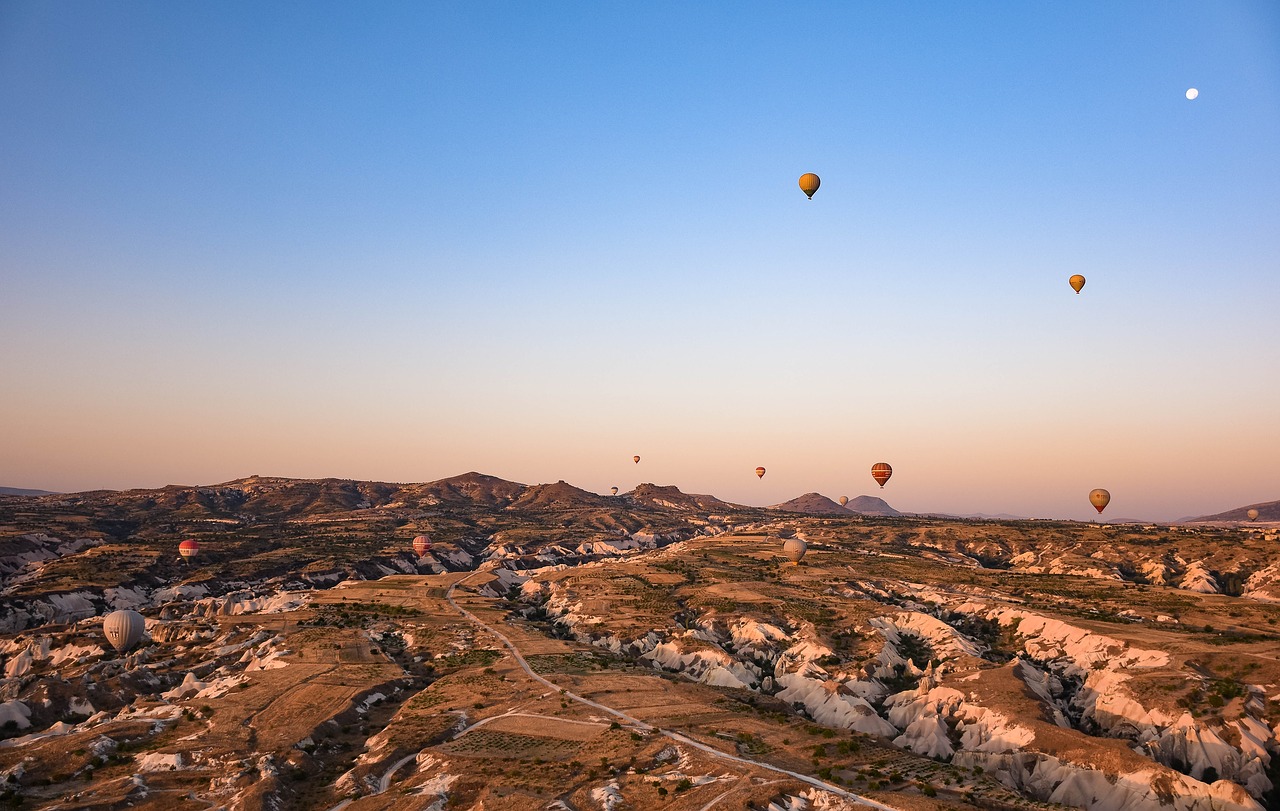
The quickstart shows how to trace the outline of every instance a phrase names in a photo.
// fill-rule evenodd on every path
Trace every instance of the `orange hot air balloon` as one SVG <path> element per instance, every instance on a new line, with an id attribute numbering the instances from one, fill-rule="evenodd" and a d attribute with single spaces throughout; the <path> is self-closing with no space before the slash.
<path id="1" fill-rule="evenodd" d="M 1069 283 L 1076 293 L 1079 294 L 1085 284 L 1086 281 L 1084 276 L 1079 274 L 1070 276 Z"/>
<path id="2" fill-rule="evenodd" d="M 197 541 L 188 539 L 183 541 L 179 545 L 179 553 L 183 559 L 187 559 L 194 558 L 199 553 L 199 545 Z"/>
<path id="3" fill-rule="evenodd" d="M 756 475 L 760 478 L 763 478 L 767 470 L 763 467 L 757 467 L 755 470 Z"/>
<path id="4" fill-rule="evenodd" d="M 415 553 L 420 557 L 425 556 L 427 552 L 431 550 L 431 541 L 429 536 L 424 534 L 414 538 L 412 542 L 412 546 Z"/>
<path id="5" fill-rule="evenodd" d="M 813 173 L 805 173 L 799 179 L 799 185 L 801 189 L 807 196 L 811 200 L 814 194 L 818 189 L 820 185 L 820 180 L 819 176 Z"/>
<path id="6" fill-rule="evenodd" d="M 637 464 L 638 464 L 641 458 L 639 455 L 637 455 L 633 457 L 633 462 Z"/>
<path id="7" fill-rule="evenodd" d="M 842 507 L 847 505 L 849 501 L 849 497 L 842 495 L 839 499 L 839 503 Z"/>
<path id="8" fill-rule="evenodd" d="M 1259 512 L 1257 509 L 1251 508 L 1246 513 L 1248 520 L 1252 522 L 1257 520 L 1259 516 Z"/>
<path id="9" fill-rule="evenodd" d="M 617 495 L 619 488 L 615 486 L 611 488 L 611 494 L 613 495 Z"/>
<path id="10" fill-rule="evenodd" d="M 1109 502 L 1111 497 L 1108 491 L 1104 489 L 1093 489 L 1089 495 L 1089 501 L 1094 506 L 1098 513 L 1102 513 Z"/>
<path id="11" fill-rule="evenodd" d="M 873 465 L 871 470 L 871 474 L 874 480 L 883 488 L 885 484 L 890 478 L 893 472 L 891 467 L 888 463 L 880 462 Z"/>

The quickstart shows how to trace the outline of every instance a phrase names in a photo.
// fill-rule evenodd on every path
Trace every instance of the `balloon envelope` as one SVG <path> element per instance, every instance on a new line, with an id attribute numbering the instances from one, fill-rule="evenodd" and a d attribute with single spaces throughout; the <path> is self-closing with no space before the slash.
<path id="1" fill-rule="evenodd" d="M 892 475 L 892 468 L 888 463 L 880 462 L 873 465 L 871 470 L 871 474 L 874 480 L 883 488 Z"/>
<path id="2" fill-rule="evenodd" d="M 1094 506 L 1098 513 L 1102 513 L 1109 502 L 1110 496 L 1108 491 L 1104 489 L 1093 489 L 1089 495 L 1089 501 Z"/>
<path id="3" fill-rule="evenodd" d="M 1247 512 L 1247 516 L 1250 521 L 1256 521 L 1259 516 L 1259 510 L 1250 508 Z"/>
<path id="4" fill-rule="evenodd" d="M 199 553 L 199 545 L 197 541 L 193 540 L 184 540 L 179 545 L 179 553 L 184 558 L 193 558 Z"/>
<path id="5" fill-rule="evenodd" d="M 1086 282 L 1086 281 L 1084 276 L 1079 274 L 1070 276 L 1069 284 L 1078 295 Z"/>
<path id="6" fill-rule="evenodd" d="M 842 506 L 846 506 L 849 501 L 849 496 L 841 496 L 839 499 L 839 504 Z"/>
<path id="7" fill-rule="evenodd" d="M 639 455 L 635 455 L 637 456 L 633 456 L 633 462 L 638 464 L 641 458 Z"/>
<path id="8" fill-rule="evenodd" d="M 765 467 L 757 467 L 755 470 L 756 475 L 761 478 L 765 475 L 766 471 Z"/>
<path id="9" fill-rule="evenodd" d="M 614 496 L 618 493 L 619 489 L 618 487 L 614 486 L 615 487 L 611 487 L 611 492 Z"/>
<path id="10" fill-rule="evenodd" d="M 803 540 L 793 537 L 785 540 L 782 547 L 783 553 L 790 561 L 797 564 L 803 559 L 807 552 L 807 544 Z"/>
<path id="11" fill-rule="evenodd" d="M 812 199 L 813 194 L 817 191 L 820 185 L 820 179 L 815 173 L 805 173 L 799 179 L 799 186 L 809 199 Z"/>
<path id="12" fill-rule="evenodd" d="M 103 625 L 104 634 L 111 645 L 119 652 L 124 652 L 135 646 L 142 638 L 145 631 L 145 622 L 143 616 L 135 610 L 118 610 L 109 614 L 104 618 Z"/>
<path id="13" fill-rule="evenodd" d="M 431 541 L 429 536 L 424 534 L 418 536 L 413 539 L 412 545 L 415 552 L 420 557 L 425 555 L 431 548 Z"/>

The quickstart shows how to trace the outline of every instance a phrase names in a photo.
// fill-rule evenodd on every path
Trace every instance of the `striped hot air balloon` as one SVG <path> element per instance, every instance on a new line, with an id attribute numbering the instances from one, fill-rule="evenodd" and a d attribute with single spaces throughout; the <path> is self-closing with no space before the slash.
<path id="1" fill-rule="evenodd" d="M 145 621 L 142 615 L 136 611 L 130 610 L 117 610 L 107 615 L 103 622 L 103 631 L 109 643 L 119 652 L 124 652 L 132 648 L 141 640 L 145 630 Z"/>
<path id="2" fill-rule="evenodd" d="M 757 467 L 755 470 L 756 475 L 760 478 L 763 478 L 767 470 L 763 467 Z"/>
<path id="3" fill-rule="evenodd" d="M 782 549 L 783 553 L 792 563 L 799 564 L 807 552 L 807 545 L 805 541 L 799 538 L 791 537 L 784 541 Z"/>
<path id="4" fill-rule="evenodd" d="M 882 489 L 892 475 L 892 467 L 887 463 L 879 462 L 872 465 L 871 474 L 874 479 Z"/>
<path id="5" fill-rule="evenodd" d="M 198 555 L 200 546 L 198 542 L 192 539 L 188 539 L 182 541 L 179 545 L 178 550 L 181 557 L 190 560 Z"/>
<path id="6" fill-rule="evenodd" d="M 807 196 L 811 200 L 814 194 L 818 189 L 820 185 L 820 180 L 819 176 L 813 173 L 805 173 L 799 179 L 799 185 L 801 189 Z"/>
<path id="7" fill-rule="evenodd" d="M 415 537 L 412 542 L 414 552 L 420 557 L 424 556 L 431 550 L 431 541 L 428 535 L 423 534 Z"/>

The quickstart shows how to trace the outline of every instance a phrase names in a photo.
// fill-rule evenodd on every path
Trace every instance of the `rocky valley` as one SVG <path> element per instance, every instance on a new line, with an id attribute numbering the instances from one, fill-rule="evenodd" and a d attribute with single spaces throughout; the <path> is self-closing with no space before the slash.
<path id="1" fill-rule="evenodd" d="M 27 808 L 92 809 L 676 809 L 935 808 L 1280 809 L 1280 570 L 1275 523 L 1224 522 L 1165 526 L 949 519 L 901 515 L 876 498 L 860 513 L 812 493 L 774 508 L 752 508 L 653 484 L 611 497 L 560 483 L 530 486 L 470 473 L 423 485 L 252 477 L 209 487 L 0 497 L 0 802 Z M 138 645 L 118 652 L 103 633 L 103 616 L 122 609 L 142 613 L 146 632 Z M 802 540 L 808 551 L 797 566 L 781 554 L 784 538 Z M 198 555 L 179 557 L 182 540 L 196 540 Z M 421 556 L 410 544 L 417 535 L 431 539 Z"/>

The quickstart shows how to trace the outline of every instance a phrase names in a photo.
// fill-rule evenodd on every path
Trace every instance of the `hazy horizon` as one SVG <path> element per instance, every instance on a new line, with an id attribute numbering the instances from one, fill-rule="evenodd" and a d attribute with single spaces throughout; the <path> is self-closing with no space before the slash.
<path id="1" fill-rule="evenodd" d="M 1083 518 L 1072 515 L 1020 514 L 1001 509 L 983 510 L 960 508 L 949 510 L 919 505 L 907 509 L 892 499 L 888 489 L 881 490 L 873 481 L 870 488 L 850 488 L 840 491 L 807 490 L 780 497 L 774 501 L 757 502 L 762 488 L 743 487 L 744 498 L 729 498 L 720 493 L 707 490 L 690 489 L 673 482 L 650 481 L 641 477 L 627 486 L 611 485 L 593 488 L 568 479 L 554 479 L 535 481 L 523 481 L 479 470 L 468 470 L 437 478 L 420 480 L 400 480 L 329 475 L 323 476 L 285 476 L 269 473 L 246 474 L 208 482 L 168 482 L 159 485 L 85 488 L 50 492 L 69 495 L 83 492 L 145 490 L 169 487 L 210 487 L 255 477 L 269 479 L 361 481 L 403 485 L 416 485 L 477 473 L 490 476 L 526 486 L 546 485 L 562 481 L 589 492 L 608 495 L 611 487 L 619 486 L 619 494 L 625 494 L 642 485 L 673 486 L 687 494 L 710 495 L 731 503 L 753 507 L 770 507 L 810 493 L 817 493 L 836 502 L 843 494 L 851 499 L 866 496 L 882 499 L 892 507 L 907 514 L 943 514 L 961 516 L 994 516 L 1003 514 L 1035 519 L 1098 522 L 1133 520 L 1174 521 L 1183 518 L 1214 514 L 1245 506 L 1241 504 L 1206 510 L 1185 512 L 1175 516 L 1155 516 L 1121 513 L 1112 510 L 1104 516 L 1094 513 Z M 15 489 L 48 490 L 37 487 Z M 0 481 L 0 487 L 13 487 Z"/>
<path id="2" fill-rule="evenodd" d="M 1105 517 L 1171 520 L 1280 498 L 1280 9 L 1273 2 L 954 6 L 703 4 L 692 6 L 388 5 L 371 8 L 138 3 L 115 7 L 11 2 L 0 6 L 0 412 L 0 485 L 65 491 L 219 483 L 252 474 L 423 482 L 472 470 L 527 483 L 563 480 L 599 492 L 651 480 L 749 505 L 775 504 L 806 492 L 881 496 L 899 510 L 1092 519 L 1091 488 L 1112 492 Z M 877 460 L 895 467 L 883 492 L 868 475 Z M 811 170 L 823 183 L 809 202 L 795 180 Z M 1066 285 L 1074 272 L 1088 277 L 1080 296 Z"/>

